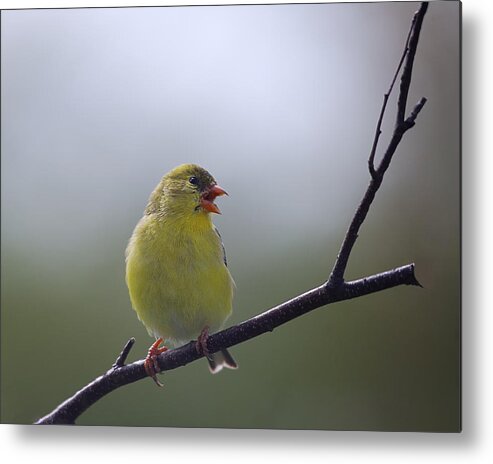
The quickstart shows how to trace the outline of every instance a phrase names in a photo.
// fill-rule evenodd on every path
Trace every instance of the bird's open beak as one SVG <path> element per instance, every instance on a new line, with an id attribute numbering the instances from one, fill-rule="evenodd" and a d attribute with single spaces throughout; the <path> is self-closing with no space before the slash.
<path id="1" fill-rule="evenodd" d="M 207 211 L 212 213 L 221 214 L 220 210 L 214 202 L 216 197 L 224 195 L 228 195 L 224 189 L 217 185 L 213 185 L 213 186 L 209 188 L 201 195 L 200 202 L 201 207 Z"/>

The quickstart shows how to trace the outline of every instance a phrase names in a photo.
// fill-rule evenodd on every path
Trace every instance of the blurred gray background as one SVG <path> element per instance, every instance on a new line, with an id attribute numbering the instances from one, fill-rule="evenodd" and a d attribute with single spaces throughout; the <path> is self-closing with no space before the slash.
<path id="1" fill-rule="evenodd" d="M 214 218 L 225 243 L 230 268 L 237 284 L 234 314 L 228 323 L 238 323 L 326 280 L 346 229 L 368 183 L 367 160 L 381 103 L 401 54 L 416 3 L 381 3 L 1 11 L 1 106 L 1 422 L 31 423 L 110 367 L 126 340 L 133 335 L 138 339 L 129 360 L 144 358 L 151 339 L 131 308 L 124 279 L 124 248 L 152 190 L 164 173 L 182 162 L 195 162 L 207 168 L 231 195 L 218 201 L 224 215 Z M 423 289 L 402 287 L 320 309 L 231 350 L 241 368 L 211 377 L 203 360 L 163 375 L 164 390 L 145 380 L 112 392 L 80 417 L 79 424 L 257 428 L 457 431 L 460 425 L 460 211 L 459 2 L 432 2 L 423 25 L 408 106 L 424 95 L 429 99 L 415 126 L 403 140 L 353 250 L 346 277 L 357 278 L 415 261 Z M 380 146 L 383 150 L 393 124 L 395 99 L 391 99 Z"/>

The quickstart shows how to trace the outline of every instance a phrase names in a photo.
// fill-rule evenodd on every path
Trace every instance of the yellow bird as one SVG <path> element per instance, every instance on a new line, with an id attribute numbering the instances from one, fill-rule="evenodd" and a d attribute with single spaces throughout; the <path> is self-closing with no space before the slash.
<path id="1" fill-rule="evenodd" d="M 165 175 L 151 194 L 143 216 L 136 226 L 126 250 L 126 280 L 132 305 L 141 321 L 156 341 L 150 348 L 145 363 L 146 372 L 161 386 L 156 376 L 158 369 L 156 362 L 157 355 L 166 350 L 166 346 L 160 347 L 161 342 L 177 347 L 197 338 L 197 350 L 206 356 L 212 374 L 220 371 L 223 367 L 236 368 L 237 364 L 227 350 L 210 354 L 206 346 L 208 334 L 219 330 L 232 312 L 234 282 L 228 269 L 224 248 L 219 234 L 212 222 L 210 213 L 221 213 L 214 201 L 216 197 L 227 194 L 206 170 L 194 164 L 183 164 L 173 169 Z"/>

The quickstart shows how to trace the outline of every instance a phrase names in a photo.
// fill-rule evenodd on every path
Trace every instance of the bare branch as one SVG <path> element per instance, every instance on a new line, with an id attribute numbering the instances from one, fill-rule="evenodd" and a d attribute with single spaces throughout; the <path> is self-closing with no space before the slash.
<path id="1" fill-rule="evenodd" d="M 421 286 L 414 275 L 414 264 L 404 266 L 372 276 L 346 283 L 341 287 L 337 289 L 330 288 L 326 283 L 273 308 L 240 324 L 236 325 L 210 336 L 207 343 L 209 352 L 213 353 L 246 341 L 267 332 L 271 332 L 276 328 L 300 316 L 325 305 L 366 295 L 401 285 Z M 143 359 L 128 365 L 111 369 L 96 379 L 63 403 L 48 415 L 38 420 L 35 424 L 74 424 L 76 419 L 88 408 L 105 395 L 120 387 L 147 377 Z M 196 349 L 196 343 L 192 341 L 186 345 L 163 353 L 157 359 L 161 372 L 171 370 L 183 366 L 203 357 Z"/>
<path id="2" fill-rule="evenodd" d="M 411 79 L 413 64 L 423 20 L 429 3 L 423 2 L 414 16 L 412 22 L 405 49 L 390 88 L 390 92 L 404 60 L 404 65 L 401 78 L 400 91 L 398 98 L 397 121 L 389 144 L 378 169 L 374 169 L 374 159 L 380 133 L 380 128 L 389 94 L 384 97 L 384 102 L 377 125 L 377 129 L 369 161 L 369 167 L 371 179 L 364 196 L 351 222 L 343 242 L 329 279 L 330 286 L 338 287 L 343 283 L 345 272 L 351 251 L 357 239 L 359 230 L 364 221 L 376 194 L 382 182 L 385 173 L 391 161 L 393 155 L 405 132 L 413 126 L 417 115 L 427 100 L 422 98 L 409 117 L 409 122 L 404 121 L 404 116 Z"/>
<path id="3" fill-rule="evenodd" d="M 427 9 L 427 3 L 423 3 L 414 17 L 406 43 L 406 47 L 388 92 L 385 96 L 369 161 L 371 177 L 370 183 L 349 227 L 329 279 L 323 284 L 242 323 L 228 328 L 209 337 L 207 343 L 209 353 L 213 353 L 238 344 L 273 330 L 289 321 L 325 305 L 366 295 L 402 285 L 421 286 L 415 276 L 413 263 L 378 274 L 349 282 L 344 282 L 344 275 L 348 260 L 359 231 L 383 179 L 384 174 L 404 133 L 415 124 L 415 120 L 426 102 L 424 98 L 419 101 L 407 119 L 404 118 L 413 65 L 422 22 Z M 35 424 L 75 424 L 75 420 L 87 409 L 105 395 L 118 388 L 147 377 L 143 359 L 125 366 L 125 361 L 134 343 L 134 339 L 130 339 L 110 370 L 83 388 L 49 414 L 38 420 Z M 374 168 L 374 159 L 380 133 L 381 124 L 388 98 L 402 66 L 404 64 L 398 101 L 398 113 L 396 126 L 386 151 L 378 168 Z M 178 368 L 203 357 L 196 349 L 196 343 L 192 341 L 186 345 L 166 352 L 158 356 L 157 361 L 161 372 Z"/>

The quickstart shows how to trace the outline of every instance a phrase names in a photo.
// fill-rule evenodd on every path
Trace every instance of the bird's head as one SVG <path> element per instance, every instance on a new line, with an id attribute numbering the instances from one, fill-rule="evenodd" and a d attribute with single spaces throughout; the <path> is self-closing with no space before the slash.
<path id="1" fill-rule="evenodd" d="M 220 214 L 220 210 L 214 202 L 217 196 L 227 195 L 226 191 L 218 185 L 210 173 L 198 165 L 192 164 L 183 164 L 173 169 L 166 174 L 151 195 L 146 210 L 147 213 L 153 213 L 166 211 L 183 215 L 198 213 L 213 213 Z"/>

